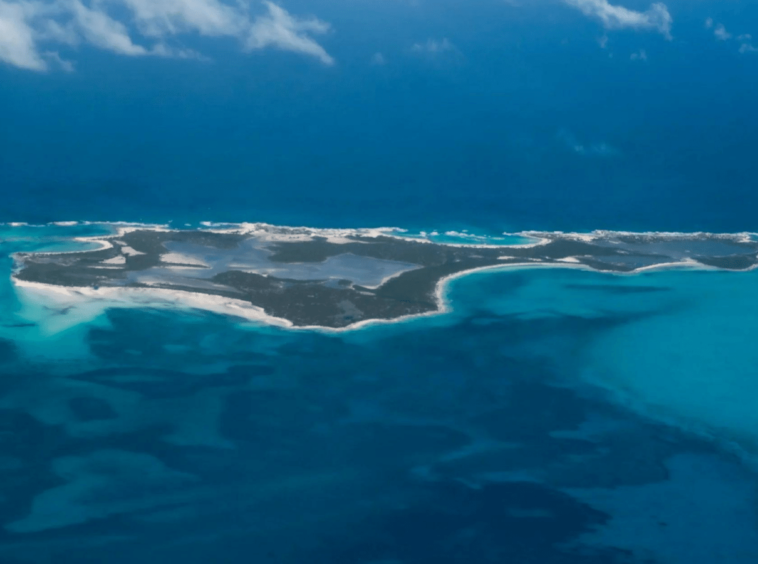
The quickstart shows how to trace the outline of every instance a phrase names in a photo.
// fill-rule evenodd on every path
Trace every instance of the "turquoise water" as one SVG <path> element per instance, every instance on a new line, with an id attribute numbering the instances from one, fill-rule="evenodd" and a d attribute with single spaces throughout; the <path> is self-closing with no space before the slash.
<path id="1" fill-rule="evenodd" d="M 162 562 L 405 564 L 528 562 L 575 564 L 755 562 L 758 557 L 758 477 L 753 466 L 758 428 L 754 412 L 756 354 L 750 342 L 758 327 L 753 290 L 758 272 L 662 271 L 624 277 L 572 269 L 540 268 L 476 272 L 449 284 L 450 313 L 337 334 L 288 331 L 198 311 L 161 306 L 75 309 L 28 301 L 8 282 L 12 251 L 66 248 L 69 236 L 103 231 L 100 226 L 3 228 L 0 324 L 0 559 L 3 563 Z"/>
<path id="2" fill-rule="evenodd" d="M 410 232 L 398 233 L 402 236 L 415 239 L 422 239 L 441 244 L 458 245 L 521 245 L 535 243 L 533 239 L 519 235 L 507 234 L 500 235 L 482 234 L 468 230 L 460 231 L 445 231 L 441 232 L 434 230 L 428 231 Z"/>
<path id="3" fill-rule="evenodd" d="M 619 276 L 580 271 L 535 269 L 516 273 L 474 275 L 458 282 L 452 293 L 453 302 L 461 301 L 459 294 L 469 294 L 476 285 L 475 295 L 486 296 L 481 307 L 497 315 L 514 316 L 519 319 L 551 320 L 566 319 L 605 321 L 612 324 L 580 351 L 564 355 L 561 350 L 555 360 L 569 376 L 606 388 L 616 399 L 653 417 L 708 434 L 725 441 L 733 440 L 752 454 L 758 453 L 758 414 L 755 399 L 758 394 L 758 349 L 752 345 L 758 330 L 758 302 L 755 295 L 758 278 L 756 271 L 742 273 L 678 270 Z M 516 291 L 498 292 L 496 286 L 509 278 L 520 281 Z M 550 350 L 539 350 L 540 354 L 550 354 Z"/>

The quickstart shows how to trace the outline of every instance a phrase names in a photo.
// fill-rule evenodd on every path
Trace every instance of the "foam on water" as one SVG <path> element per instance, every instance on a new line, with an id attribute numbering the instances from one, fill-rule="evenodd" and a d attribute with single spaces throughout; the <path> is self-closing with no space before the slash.
<path id="1" fill-rule="evenodd" d="M 534 239 L 528 236 L 519 234 L 504 233 L 501 235 L 487 235 L 466 231 L 458 231 L 452 230 L 444 231 L 430 230 L 432 231 L 402 232 L 402 236 L 416 240 L 429 241 L 434 243 L 450 245 L 461 245 L 510 246 L 534 243 Z"/>

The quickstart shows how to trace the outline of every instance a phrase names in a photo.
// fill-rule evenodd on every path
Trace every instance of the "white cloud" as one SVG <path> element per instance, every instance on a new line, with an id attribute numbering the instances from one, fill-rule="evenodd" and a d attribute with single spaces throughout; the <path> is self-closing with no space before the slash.
<path id="1" fill-rule="evenodd" d="M 252 25 L 247 42 L 247 49 L 259 49 L 267 47 L 273 47 L 283 50 L 297 52 L 316 57 L 325 64 L 330 65 L 334 63 L 333 59 L 309 34 L 323 34 L 328 32 L 330 28 L 329 24 L 314 18 L 299 20 L 294 18 L 282 8 L 271 2 L 265 2 L 269 13 L 265 16 L 259 17 Z"/>
<path id="2" fill-rule="evenodd" d="M 714 30 L 714 34 L 716 38 L 722 41 L 725 41 L 732 38 L 732 34 L 728 32 L 723 24 L 717 24 Z"/>
<path id="3" fill-rule="evenodd" d="M 0 0 L 0 60 L 20 68 L 39 71 L 47 69 L 47 64 L 37 51 L 34 36 L 34 32 L 27 19 L 27 15 L 21 4 L 11 3 Z"/>
<path id="4" fill-rule="evenodd" d="M 371 61 L 372 65 L 382 66 L 386 65 L 387 62 L 385 57 L 381 52 L 377 52 L 372 56 Z"/>
<path id="5" fill-rule="evenodd" d="M 737 37 L 737 39 L 740 43 L 739 53 L 747 53 L 758 52 L 758 48 L 752 44 L 752 36 L 749 34 L 744 34 Z"/>
<path id="6" fill-rule="evenodd" d="M 153 56 L 203 59 L 202 55 L 190 49 L 172 47 L 171 38 L 183 34 L 195 34 L 210 37 L 230 37 L 239 41 L 245 50 L 275 48 L 314 57 L 326 64 L 333 64 L 334 60 L 311 36 L 329 32 L 330 25 L 315 18 L 297 18 L 273 2 L 263 2 L 265 12 L 254 17 L 249 13 L 250 5 L 242 0 L 0 0 L 0 61 L 24 69 L 43 71 L 50 67 L 48 61 L 65 70 L 73 69 L 72 63 L 62 60 L 57 52 L 49 48 L 55 45 L 78 46 L 84 44 L 126 56 Z"/>
<path id="7" fill-rule="evenodd" d="M 238 9 L 215 0 L 109 0 L 115 4 L 122 3 L 131 10 L 139 31 L 144 35 L 150 37 L 161 37 L 190 32 L 196 32 L 205 36 L 237 36 L 250 24 Z"/>
<path id="8" fill-rule="evenodd" d="M 412 52 L 435 55 L 447 52 L 459 52 L 456 46 L 446 38 L 441 39 L 443 40 L 428 39 L 425 43 L 416 43 L 411 48 Z"/>
<path id="9" fill-rule="evenodd" d="M 621 6 L 610 4 L 609 0 L 562 0 L 567 4 L 576 8 L 586 15 L 600 20 L 606 29 L 612 30 L 617 29 L 632 29 L 642 31 L 656 31 L 664 35 L 667 39 L 671 39 L 671 27 L 673 20 L 666 5 L 662 3 L 653 3 L 646 12 L 635 11 Z"/>
<path id="10" fill-rule="evenodd" d="M 732 34 L 728 32 L 723 24 L 716 24 L 712 18 L 708 18 L 706 21 L 706 29 L 713 29 L 714 35 L 719 41 L 728 41 L 734 38 L 740 45 L 738 51 L 740 54 L 758 52 L 758 47 L 754 46 L 752 42 L 752 36 L 749 34 L 743 34 L 739 35 L 735 38 Z"/>
<path id="11" fill-rule="evenodd" d="M 557 134 L 558 139 L 564 143 L 570 150 L 579 155 L 585 156 L 604 157 L 612 157 L 620 154 L 618 150 L 612 146 L 604 142 L 587 145 L 580 143 L 572 133 L 566 130 L 562 130 Z"/>
<path id="12" fill-rule="evenodd" d="M 75 66 L 73 62 L 63 59 L 58 52 L 46 52 L 42 54 L 44 58 L 65 72 L 72 72 L 75 70 Z"/>
<path id="13" fill-rule="evenodd" d="M 598 143 L 587 146 L 583 145 L 575 145 L 573 148 L 575 152 L 581 155 L 608 157 L 617 155 L 618 151 L 613 147 L 605 143 Z"/>
<path id="14" fill-rule="evenodd" d="M 630 55 L 630 59 L 634 61 L 647 61 L 648 57 L 646 52 L 643 48 L 637 52 L 635 52 Z"/>
<path id="15" fill-rule="evenodd" d="M 96 9 L 92 9 L 86 6 L 79 0 L 70 0 L 69 5 L 75 22 L 75 26 L 80 32 L 84 40 L 99 48 L 124 55 L 137 56 L 148 54 L 148 50 L 144 47 L 134 44 L 125 25 L 113 19 L 105 13 Z"/>

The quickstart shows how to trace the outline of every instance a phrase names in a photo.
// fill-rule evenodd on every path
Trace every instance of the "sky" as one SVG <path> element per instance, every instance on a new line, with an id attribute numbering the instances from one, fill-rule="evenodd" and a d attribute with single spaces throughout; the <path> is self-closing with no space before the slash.
<path id="1" fill-rule="evenodd" d="M 758 94 L 758 5 L 742 1 L 475 0 L 290 0 L 283 2 L 200 0 L 0 0 L 0 189 L 6 201 L 0 221 L 40 221 L 82 219 L 265 221 L 339 226 L 394 225 L 429 228 L 457 224 L 483 229 L 757 230 L 750 210 L 757 172 L 752 155 L 758 143 L 754 102 Z"/>

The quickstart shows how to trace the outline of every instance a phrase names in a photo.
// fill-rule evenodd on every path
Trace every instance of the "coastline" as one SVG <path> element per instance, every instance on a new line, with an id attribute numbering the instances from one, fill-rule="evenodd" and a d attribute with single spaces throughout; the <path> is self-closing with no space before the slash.
<path id="1" fill-rule="evenodd" d="M 73 302 L 93 304 L 100 302 L 103 311 L 111 307 L 161 307 L 198 310 L 242 319 L 248 322 L 257 322 L 274 327 L 296 331 L 311 331 L 327 333 L 340 333 L 354 331 L 377 325 L 386 325 L 406 322 L 422 318 L 444 315 L 452 311 L 452 306 L 446 295 L 449 283 L 473 273 L 511 269 L 515 270 L 535 268 L 561 268 L 578 269 L 599 272 L 584 265 L 558 265 L 539 263 L 519 263 L 508 265 L 498 265 L 478 268 L 453 274 L 440 279 L 435 289 L 434 295 L 437 309 L 434 311 L 397 317 L 392 319 L 373 319 L 363 320 L 344 327 L 335 328 L 315 325 L 297 326 L 285 319 L 266 314 L 263 309 L 243 300 L 179 290 L 158 288 L 112 287 L 104 287 L 96 290 L 90 287 L 70 287 L 20 280 L 11 276 L 14 286 L 27 293 L 41 293 L 48 297 L 57 296 L 65 296 L 69 301 L 58 302 L 59 307 L 71 307 Z"/>
<path id="2" fill-rule="evenodd" d="M 433 299 L 434 309 L 395 317 L 373 317 L 338 327 L 310 323 L 298 324 L 287 318 L 267 313 L 263 307 L 242 299 L 180 288 L 155 288 L 144 286 L 62 285 L 18 278 L 19 269 L 15 267 L 10 277 L 13 285 L 21 290 L 50 297 L 58 296 L 69 304 L 99 303 L 103 310 L 109 307 L 136 307 L 157 305 L 206 311 L 280 328 L 331 333 L 353 331 L 372 326 L 407 322 L 419 318 L 443 315 L 453 310 L 448 296 L 449 286 L 453 281 L 475 273 L 542 268 L 578 269 L 606 274 L 629 276 L 655 271 L 682 269 L 710 271 L 748 271 L 758 269 L 758 264 L 739 269 L 703 264 L 690 257 L 678 257 L 656 264 L 639 266 L 630 270 L 617 270 L 596 267 L 586 263 L 591 255 L 566 255 L 561 258 L 521 258 L 502 255 L 500 259 L 517 261 L 468 268 L 442 276 L 437 280 L 429 297 Z M 584 233 L 529 231 L 503 234 L 527 238 L 533 242 L 526 244 L 497 245 L 481 244 L 439 243 L 424 239 L 401 235 L 407 231 L 393 227 L 354 229 L 332 229 L 279 226 L 263 223 L 244 223 L 236 224 L 203 222 L 199 229 L 177 229 L 164 225 L 121 222 L 54 222 L 47 226 L 66 227 L 95 225 L 106 227 L 110 233 L 87 236 L 72 236 L 73 241 L 98 245 L 98 249 L 27 253 L 27 255 L 46 257 L 83 254 L 125 245 L 120 239 L 133 232 L 180 233 L 189 231 L 250 237 L 267 244 L 299 244 L 321 240 L 334 245 L 365 243 L 373 239 L 392 239 L 396 241 L 422 243 L 444 248 L 489 249 L 496 248 L 501 251 L 545 247 L 558 241 L 569 241 L 584 244 L 605 244 L 610 250 L 614 244 L 629 239 L 636 244 L 665 241 L 723 241 L 756 247 L 756 234 L 748 232 L 729 234 L 708 233 L 654 232 L 640 233 L 600 230 Z M 378 286 L 366 289 L 375 291 L 404 274 L 399 272 L 384 278 Z M 30 227 L 16 223 L 11 227 Z M 125 252 L 130 247 L 124 246 L 121 250 Z"/>
<path id="3" fill-rule="evenodd" d="M 606 275 L 629 277 L 653 271 L 679 270 L 730 271 L 693 262 L 691 263 L 669 263 L 640 268 L 632 272 L 614 272 L 598 270 L 584 264 L 572 263 L 540 263 L 528 262 L 486 266 L 455 273 L 441 278 L 435 288 L 434 297 L 437 310 L 387 319 L 367 319 L 339 328 L 315 325 L 298 326 L 286 319 L 269 315 L 261 308 L 243 300 L 176 289 L 134 287 L 104 287 L 96 290 L 90 287 L 70 287 L 20 280 L 12 276 L 13 285 L 20 289 L 44 294 L 66 296 L 70 301 L 59 305 L 70 308 L 72 301 L 93 304 L 101 302 L 103 311 L 111 307 L 162 307 L 203 311 L 242 319 L 246 321 L 294 331 L 312 331 L 332 334 L 355 331 L 372 326 L 402 323 L 424 318 L 444 315 L 453 312 L 453 306 L 448 296 L 451 283 L 477 273 L 542 269 L 560 269 L 579 270 Z"/>

